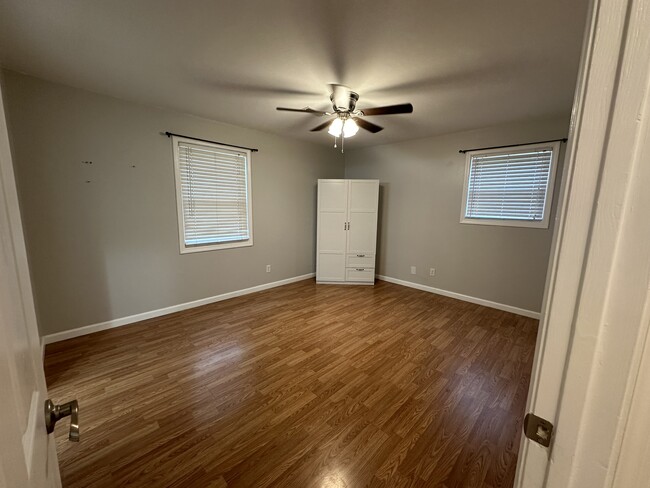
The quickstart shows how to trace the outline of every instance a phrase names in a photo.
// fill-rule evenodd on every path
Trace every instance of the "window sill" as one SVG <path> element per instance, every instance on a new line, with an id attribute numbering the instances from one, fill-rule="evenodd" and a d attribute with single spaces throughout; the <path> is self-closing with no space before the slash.
<path id="1" fill-rule="evenodd" d="M 492 219 L 469 219 L 465 218 L 460 220 L 461 224 L 485 225 L 494 226 L 512 227 L 529 228 L 548 229 L 549 225 L 548 219 L 540 221 L 527 221 Z"/>
<path id="2" fill-rule="evenodd" d="M 211 251 L 226 249 L 231 249 L 245 247 L 249 247 L 253 246 L 253 242 L 252 237 L 250 240 L 216 244 L 212 244 L 196 246 L 187 247 L 183 245 L 180 250 L 180 254 L 187 254 L 200 252 Z"/>

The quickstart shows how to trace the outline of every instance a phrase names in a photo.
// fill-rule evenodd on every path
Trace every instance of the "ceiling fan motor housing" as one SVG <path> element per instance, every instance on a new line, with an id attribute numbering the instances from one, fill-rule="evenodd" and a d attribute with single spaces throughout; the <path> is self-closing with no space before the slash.
<path id="1" fill-rule="evenodd" d="M 346 91 L 335 92 L 329 97 L 333 105 L 333 109 L 337 112 L 351 112 L 355 110 L 356 104 L 359 98 L 358 93 L 346 90 Z"/>

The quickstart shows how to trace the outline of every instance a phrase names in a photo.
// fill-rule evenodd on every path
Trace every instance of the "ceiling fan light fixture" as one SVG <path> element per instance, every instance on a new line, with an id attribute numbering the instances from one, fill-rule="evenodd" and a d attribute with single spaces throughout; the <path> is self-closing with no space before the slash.
<path id="1" fill-rule="evenodd" d="M 343 129 L 343 121 L 342 119 L 337 117 L 330 125 L 328 131 L 329 134 L 335 137 L 340 137 L 342 133 Z"/>
<path id="2" fill-rule="evenodd" d="M 328 131 L 329 134 L 335 137 L 342 137 L 346 138 L 354 136 L 358 132 L 359 128 L 356 122 L 352 118 L 347 118 L 337 117 L 330 125 Z"/>
<path id="3" fill-rule="evenodd" d="M 347 119 L 346 119 L 343 125 L 343 136 L 346 138 L 354 136 L 357 132 L 358 132 L 359 128 L 357 124 L 353 119 L 349 118 Z"/>

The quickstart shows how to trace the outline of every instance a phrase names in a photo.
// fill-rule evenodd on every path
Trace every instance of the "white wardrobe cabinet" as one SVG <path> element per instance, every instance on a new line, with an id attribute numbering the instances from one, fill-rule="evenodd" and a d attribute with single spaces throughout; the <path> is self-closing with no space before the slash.
<path id="1" fill-rule="evenodd" d="M 319 283 L 373 284 L 375 277 L 375 255 L 376 251 L 379 180 L 368 180 L 318 179 L 317 267 L 316 278 Z"/>

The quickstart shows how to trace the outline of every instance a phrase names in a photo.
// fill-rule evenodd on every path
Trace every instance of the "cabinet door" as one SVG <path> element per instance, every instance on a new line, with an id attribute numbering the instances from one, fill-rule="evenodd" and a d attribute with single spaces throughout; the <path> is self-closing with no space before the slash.
<path id="1" fill-rule="evenodd" d="M 346 226 L 347 218 L 348 186 L 346 180 L 320 180 L 318 184 L 318 236 L 317 281 L 345 281 L 345 258 L 347 237 Z"/>
<path id="2" fill-rule="evenodd" d="M 349 216 L 348 220 L 349 224 L 347 249 L 348 253 L 374 253 L 376 249 L 377 220 L 378 204 L 378 194 L 379 190 L 378 181 L 351 180 L 349 186 Z"/>

